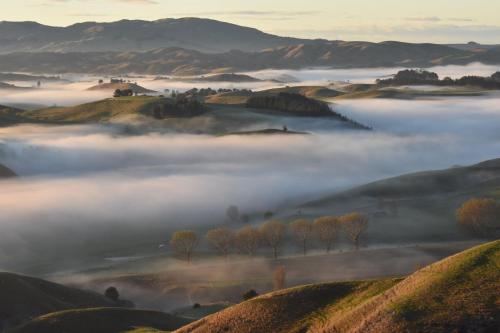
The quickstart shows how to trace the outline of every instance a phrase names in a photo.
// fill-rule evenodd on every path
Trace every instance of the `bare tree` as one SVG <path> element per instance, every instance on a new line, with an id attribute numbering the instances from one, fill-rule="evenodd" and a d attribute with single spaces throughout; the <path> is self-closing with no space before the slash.
<path id="1" fill-rule="evenodd" d="M 260 228 L 261 233 L 264 241 L 267 245 L 271 247 L 273 251 L 273 257 L 277 260 L 279 249 L 283 242 L 284 237 L 286 232 L 286 228 L 285 224 L 278 220 L 272 220 L 264 223 Z"/>
<path id="2" fill-rule="evenodd" d="M 196 233 L 192 231 L 188 230 L 178 231 L 173 234 L 170 241 L 170 245 L 172 249 L 176 254 L 185 256 L 188 263 L 190 263 L 192 258 L 193 251 L 197 247 L 198 243 L 198 237 Z"/>
<path id="3" fill-rule="evenodd" d="M 326 216 L 318 218 L 314 221 L 313 227 L 316 235 L 319 241 L 324 244 L 327 253 L 330 252 L 336 240 L 338 235 L 339 226 L 339 218 L 332 216 Z"/>
<path id="4" fill-rule="evenodd" d="M 227 228 L 217 228 L 207 231 L 206 237 L 208 241 L 222 256 L 227 257 L 228 253 L 229 253 L 230 249 L 234 243 L 234 232 Z"/>
<path id="5" fill-rule="evenodd" d="M 306 219 L 299 219 L 294 221 L 289 225 L 297 241 L 300 245 L 302 249 L 304 257 L 307 252 L 307 243 L 311 235 L 313 230 L 313 226 L 312 222 Z"/>
<path id="6" fill-rule="evenodd" d="M 233 206 L 228 207 L 226 211 L 226 215 L 228 218 L 230 222 L 238 222 L 240 218 L 239 208 L 238 207 L 233 205 Z"/>
<path id="7" fill-rule="evenodd" d="M 251 256 L 255 255 L 255 254 L 259 247 L 261 243 L 262 237 L 261 232 L 257 229 L 253 227 L 249 226 L 245 226 L 236 232 L 235 239 L 235 244 L 241 252 L 243 252 Z"/>
<path id="8" fill-rule="evenodd" d="M 284 266 L 278 266 L 275 270 L 273 274 L 273 284 L 274 290 L 280 290 L 285 288 L 286 284 L 286 271 Z"/>
<path id="9" fill-rule="evenodd" d="M 367 229 L 368 225 L 368 218 L 362 214 L 358 213 L 352 213 L 344 215 L 340 218 L 341 224 L 344 229 L 354 244 L 356 249 L 359 249 L 359 240 L 362 233 Z"/>
<path id="10" fill-rule="evenodd" d="M 456 212 L 458 223 L 477 234 L 484 235 L 488 230 L 492 229 L 499 228 L 500 214 L 500 206 L 494 199 L 480 198 L 473 198 L 463 203 Z"/>

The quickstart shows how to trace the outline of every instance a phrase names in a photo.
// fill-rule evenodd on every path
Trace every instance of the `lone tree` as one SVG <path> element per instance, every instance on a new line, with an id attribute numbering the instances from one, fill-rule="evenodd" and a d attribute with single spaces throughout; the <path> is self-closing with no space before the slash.
<path id="1" fill-rule="evenodd" d="M 236 232 L 235 239 L 235 244 L 238 249 L 242 252 L 247 254 L 251 256 L 254 256 L 259 247 L 261 243 L 262 237 L 261 232 L 257 229 L 253 227 L 249 226 L 245 226 Z"/>
<path id="2" fill-rule="evenodd" d="M 299 219 L 294 221 L 289 225 L 299 245 L 301 246 L 304 257 L 307 253 L 307 243 L 311 235 L 313 230 L 313 226 L 312 222 L 306 219 Z"/>
<path id="3" fill-rule="evenodd" d="M 234 243 L 234 238 L 235 236 L 233 231 L 227 228 L 217 228 L 208 231 L 206 235 L 208 242 L 218 251 L 221 256 L 227 257 L 230 250 Z"/>
<path id="4" fill-rule="evenodd" d="M 279 248 L 281 247 L 286 231 L 286 225 L 278 220 L 273 220 L 265 222 L 260 228 L 260 231 L 262 235 L 264 241 L 268 246 L 272 248 L 273 254 L 274 259 L 277 259 L 278 255 Z"/>
<path id="5" fill-rule="evenodd" d="M 285 288 L 286 284 L 286 270 L 284 266 L 278 266 L 273 273 L 273 284 L 274 290 L 280 290 Z"/>
<path id="6" fill-rule="evenodd" d="M 240 218 L 239 209 L 238 207 L 233 205 L 233 206 L 228 207 L 228 208 L 226 211 L 226 215 L 228 218 L 230 222 L 238 222 Z"/>
<path id="7" fill-rule="evenodd" d="M 340 218 L 341 224 L 351 240 L 354 244 L 357 251 L 359 248 L 359 242 L 361 234 L 367 229 L 368 225 L 368 218 L 362 214 L 358 213 L 352 213 L 344 215 Z"/>
<path id="8" fill-rule="evenodd" d="M 313 224 L 314 231 L 319 241 L 324 244 L 327 253 L 330 252 L 337 238 L 339 227 L 339 218 L 332 216 L 325 216 L 316 219 Z"/>
<path id="9" fill-rule="evenodd" d="M 170 241 L 170 245 L 173 251 L 178 255 L 185 256 L 188 263 L 190 263 L 192 258 L 193 251 L 197 247 L 198 243 L 198 237 L 196 233 L 188 230 L 178 231 L 173 234 Z"/>
<path id="10" fill-rule="evenodd" d="M 459 224 L 480 235 L 485 235 L 490 230 L 499 228 L 500 205 L 494 199 L 480 198 L 474 198 L 463 203 L 456 213 Z"/>
<path id="11" fill-rule="evenodd" d="M 106 289 L 104 294 L 106 298 L 110 299 L 115 302 L 117 302 L 119 299 L 119 293 L 116 287 L 111 286 Z"/>

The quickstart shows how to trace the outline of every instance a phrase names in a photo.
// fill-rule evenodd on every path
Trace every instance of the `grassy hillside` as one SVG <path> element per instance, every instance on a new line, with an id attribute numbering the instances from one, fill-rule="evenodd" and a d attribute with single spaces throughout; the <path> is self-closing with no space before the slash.
<path id="1" fill-rule="evenodd" d="M 93 292 L 71 288 L 39 279 L 8 273 L 0 273 L 0 327 L 8 327 L 20 324 L 34 317 L 51 312 L 77 308 L 98 307 L 108 307 L 117 306 L 117 303 L 111 301 L 103 296 Z"/>
<path id="2" fill-rule="evenodd" d="M 129 97 L 111 98 L 95 102 L 80 105 L 72 107 L 55 107 L 37 110 L 22 112 L 20 115 L 26 120 L 34 122 L 61 123 L 90 123 L 107 122 L 124 119 L 128 117 L 134 117 L 142 115 L 151 115 L 156 107 L 171 101 L 168 98 L 144 96 L 139 96 L 135 97 Z"/>
<path id="3" fill-rule="evenodd" d="M 339 311 L 334 308 L 328 309 L 322 314 L 328 317 L 327 321 L 316 326 L 311 332 L 443 332 L 498 332 L 500 316 L 500 247 L 500 240 L 473 248 L 421 269 L 379 296 L 373 298 L 351 309 Z"/>
<path id="4" fill-rule="evenodd" d="M 22 109 L 0 105 L 0 126 L 2 126 L 9 125 L 26 121 L 22 115 L 23 111 Z"/>
<path id="5" fill-rule="evenodd" d="M 312 217 L 325 214 L 340 215 L 353 211 L 359 211 L 370 217 L 370 223 L 363 241 L 377 242 L 392 241 L 397 240 L 401 242 L 458 240 L 472 237 L 457 225 L 455 214 L 456 209 L 465 201 L 473 197 L 488 197 L 500 199 L 500 158 L 468 167 L 457 167 L 441 170 L 414 173 L 375 182 L 321 198 L 304 204 L 299 207 L 303 213 Z M 284 214 L 293 214 L 298 208 L 291 208 Z M 488 235 L 495 238 L 500 235 Z"/>
<path id="6" fill-rule="evenodd" d="M 228 332 L 373 332 L 465 332 L 472 331 L 495 332 L 499 319 L 500 299 L 498 293 L 500 286 L 500 240 L 468 250 L 422 269 L 404 279 L 390 279 L 374 281 L 344 282 L 303 286 L 267 294 L 242 303 L 200 320 L 180 329 L 177 333 Z"/>
<path id="7" fill-rule="evenodd" d="M 10 331 L 10 333 L 52 333 L 56 332 L 73 333 L 104 333 L 143 332 L 171 331 L 181 327 L 191 322 L 191 320 L 173 316 L 168 314 L 159 312 L 116 308 L 91 308 L 93 309 L 70 310 L 48 314 L 37 318 L 21 326 Z"/>

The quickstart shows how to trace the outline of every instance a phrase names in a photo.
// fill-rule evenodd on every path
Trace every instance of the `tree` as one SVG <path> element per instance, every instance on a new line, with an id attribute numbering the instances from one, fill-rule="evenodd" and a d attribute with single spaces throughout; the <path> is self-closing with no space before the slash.
<path id="1" fill-rule="evenodd" d="M 318 218 L 314 221 L 313 227 L 316 235 L 319 241 L 324 244 L 327 253 L 329 253 L 333 246 L 333 245 L 337 238 L 339 227 L 339 218 L 332 216 L 326 216 Z"/>
<path id="2" fill-rule="evenodd" d="M 234 243 L 234 238 L 235 236 L 233 231 L 229 229 L 225 228 L 218 228 L 207 231 L 206 237 L 208 241 L 222 256 L 227 257 L 228 253 L 229 253 L 230 249 Z"/>
<path id="3" fill-rule="evenodd" d="M 241 252 L 243 252 L 251 256 L 255 255 L 255 253 L 258 249 L 261 243 L 262 236 L 259 230 L 253 227 L 249 226 L 245 226 L 236 232 L 235 239 L 235 244 Z"/>
<path id="4" fill-rule="evenodd" d="M 262 235 L 263 240 L 268 246 L 272 248 L 273 252 L 273 257 L 277 260 L 279 248 L 282 244 L 286 232 L 286 228 L 285 224 L 278 220 L 273 220 L 265 222 L 260 228 L 260 231 Z"/>
<path id="5" fill-rule="evenodd" d="M 362 233 L 367 229 L 368 225 L 368 218 L 362 214 L 354 212 L 356 213 L 352 213 L 342 216 L 340 219 L 341 224 L 344 229 L 355 246 L 356 250 L 360 249 L 359 248 L 359 240 Z"/>
<path id="6" fill-rule="evenodd" d="M 271 211 L 266 211 L 263 216 L 264 216 L 265 219 L 271 219 L 274 215 L 275 214 Z"/>
<path id="7" fill-rule="evenodd" d="M 196 233 L 192 231 L 188 230 L 178 231 L 173 234 L 170 241 L 170 245 L 172 249 L 176 254 L 185 256 L 188 263 L 190 263 L 192 258 L 193 251 L 197 247 L 198 243 L 198 237 Z"/>
<path id="8" fill-rule="evenodd" d="M 254 289 L 252 289 L 246 292 L 242 295 L 243 300 L 246 301 L 256 297 L 259 295 Z"/>
<path id="9" fill-rule="evenodd" d="M 499 226 L 500 205 L 494 199 L 480 198 L 474 198 L 467 201 L 460 206 L 457 211 L 456 214 L 459 224 L 463 226 L 477 234 L 484 235 L 488 230 L 498 228 Z"/>
<path id="10" fill-rule="evenodd" d="M 278 266 L 275 270 L 273 274 L 273 284 L 274 290 L 280 290 L 285 288 L 286 282 L 286 271 L 284 266 Z"/>
<path id="11" fill-rule="evenodd" d="M 117 302 L 119 299 L 119 293 L 117 289 L 115 287 L 111 286 L 106 289 L 104 294 L 106 298 L 113 300 L 111 301 Z"/>
<path id="12" fill-rule="evenodd" d="M 304 219 L 299 219 L 294 221 L 289 225 L 297 241 L 300 245 L 302 249 L 304 257 L 307 252 L 307 242 L 312 234 L 313 228 L 311 221 Z"/>
<path id="13" fill-rule="evenodd" d="M 244 223 L 249 223 L 250 221 L 250 216 L 247 214 L 242 214 L 241 217 L 241 221 Z"/>
<path id="14" fill-rule="evenodd" d="M 238 222 L 240 218 L 239 212 L 239 208 L 238 207 L 233 205 L 233 206 L 228 207 L 228 208 L 226 211 L 226 215 L 228 218 L 230 222 Z"/>

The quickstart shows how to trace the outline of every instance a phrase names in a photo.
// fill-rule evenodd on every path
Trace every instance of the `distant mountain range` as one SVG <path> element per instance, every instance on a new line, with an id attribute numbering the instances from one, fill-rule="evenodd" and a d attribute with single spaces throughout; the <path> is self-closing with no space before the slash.
<path id="1" fill-rule="evenodd" d="M 397 42 L 386 42 L 380 43 L 331 41 L 280 47 L 254 52 L 235 51 L 213 54 L 179 48 L 165 48 L 142 52 L 81 52 L 63 53 L 55 52 L 33 53 L 16 53 L 0 55 L 0 72 L 66 73 L 125 74 L 131 73 L 165 75 L 195 75 L 211 73 L 249 71 L 267 69 L 298 69 L 308 67 L 351 68 L 382 67 L 428 67 L 453 64 L 462 65 L 477 62 L 489 64 L 500 64 L 500 48 L 479 52 L 461 50 L 447 46 L 432 44 L 413 44 Z"/>
<path id="2" fill-rule="evenodd" d="M 131 20 L 124 20 L 108 23 L 84 22 L 65 27 L 55 27 L 43 25 L 35 22 L 0 22 L 0 53 L 25 52 L 92 52 L 115 51 L 143 51 L 160 48 L 171 47 L 185 48 L 210 53 L 223 52 L 234 49 L 245 51 L 257 51 L 262 49 L 309 42 L 301 39 L 281 37 L 265 33 L 255 29 L 213 20 L 196 18 L 182 18 L 180 19 L 165 19 L 153 21 Z"/>
<path id="3" fill-rule="evenodd" d="M 416 44 L 397 42 L 384 42 L 380 43 L 313 40 L 309 40 L 276 36 L 254 29 L 217 21 L 197 18 L 184 18 L 153 21 L 121 21 L 109 23 L 81 23 L 66 27 L 51 27 L 32 22 L 0 22 L 0 71 L 52 73 L 153 74 L 188 75 L 268 69 L 297 69 L 307 67 L 353 68 L 358 67 L 429 67 L 437 65 L 479 63 L 500 64 L 500 46 L 483 46 L 473 43 L 460 45 Z"/>

